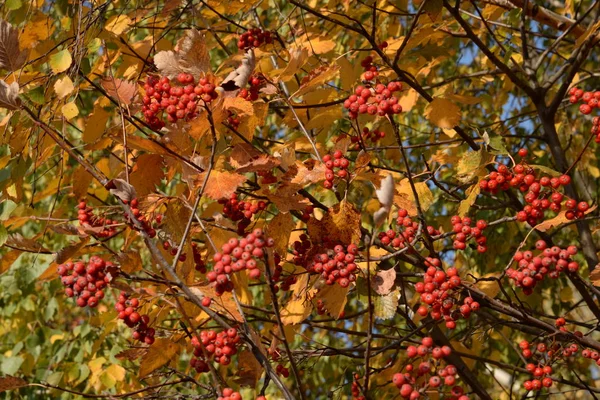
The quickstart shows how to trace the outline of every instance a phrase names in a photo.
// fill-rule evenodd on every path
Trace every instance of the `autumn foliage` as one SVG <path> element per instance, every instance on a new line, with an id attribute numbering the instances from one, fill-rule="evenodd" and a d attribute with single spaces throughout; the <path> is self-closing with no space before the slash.
<path id="1" fill-rule="evenodd" d="M 600 85 L 597 75 L 600 14 L 593 2 L 473 1 L 469 3 L 443 0 L 259 1 L 248 0 L 57 2 L 10 0 L 0 8 L 0 332 L 0 391 L 2 398 L 111 398 L 259 400 L 292 399 L 438 399 L 597 398 L 600 360 L 600 278 L 597 195 L 600 128 Z"/>

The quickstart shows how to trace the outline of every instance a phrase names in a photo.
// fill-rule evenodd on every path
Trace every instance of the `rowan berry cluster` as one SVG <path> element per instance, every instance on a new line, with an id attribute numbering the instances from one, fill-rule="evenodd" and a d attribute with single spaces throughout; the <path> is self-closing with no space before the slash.
<path id="1" fill-rule="evenodd" d="M 118 312 L 118 318 L 124 321 L 127 326 L 134 329 L 132 335 L 133 339 L 150 345 L 154 343 L 155 330 L 148 326 L 150 318 L 147 314 L 142 315 L 136 310 L 140 307 L 139 299 L 135 298 L 130 298 L 127 293 L 122 291 L 119 296 L 118 301 L 115 305 L 115 308 Z"/>
<path id="2" fill-rule="evenodd" d="M 266 82 L 264 75 L 259 73 L 260 74 L 254 74 L 249 78 L 248 82 L 249 88 L 242 88 L 239 93 L 238 96 L 243 98 L 249 101 L 253 101 L 257 100 L 259 96 L 259 92 Z"/>
<path id="3" fill-rule="evenodd" d="M 221 295 L 225 292 L 229 292 L 233 290 L 233 284 L 229 278 L 229 274 L 244 270 L 248 270 L 248 276 L 252 279 L 258 279 L 261 273 L 258 268 L 257 259 L 262 259 L 265 254 L 265 248 L 274 246 L 274 239 L 265 237 L 262 229 L 257 228 L 245 237 L 239 239 L 232 238 L 222 246 L 222 251 L 217 253 L 212 257 L 215 262 L 212 271 L 208 272 L 206 276 L 209 282 L 216 282 L 215 288 L 217 295 Z"/>
<path id="4" fill-rule="evenodd" d="M 236 328 L 230 328 L 217 333 L 213 330 L 202 331 L 199 338 L 196 336 L 192 337 L 191 343 L 194 348 L 193 357 L 189 363 L 198 373 L 209 372 L 208 362 L 212 359 L 220 364 L 224 366 L 229 365 L 231 361 L 231 357 L 237 353 L 241 339 Z"/>
<path id="5" fill-rule="evenodd" d="M 314 210 L 314 206 L 310 205 L 311 206 L 307 206 L 304 210 L 303 209 L 300 218 L 302 221 L 307 222 L 309 221 Z"/>
<path id="6" fill-rule="evenodd" d="M 342 179 L 348 179 L 350 175 L 348 171 L 349 163 L 350 163 L 348 159 L 344 157 L 342 151 L 338 150 L 333 152 L 333 157 L 328 154 L 323 157 L 323 161 L 326 167 L 325 176 L 325 180 L 323 184 L 325 188 L 329 189 L 333 187 L 336 176 Z"/>
<path id="7" fill-rule="evenodd" d="M 216 86 L 204 77 L 199 79 L 197 83 L 191 74 L 180 73 L 173 82 L 167 77 L 148 76 L 144 85 L 145 93 L 142 100 L 142 111 L 149 126 L 155 129 L 159 129 L 165 126 L 163 118 L 163 112 L 166 113 L 166 117 L 168 122 L 174 123 L 181 119 L 190 120 L 196 117 L 198 112 L 198 106 L 204 106 L 208 104 L 213 100 L 217 98 Z"/>
<path id="8" fill-rule="evenodd" d="M 509 268 L 506 272 L 508 277 L 515 282 L 516 287 L 521 287 L 526 295 L 533 293 L 534 287 L 547 276 L 553 279 L 557 279 L 561 272 L 569 271 L 573 273 L 579 271 L 579 263 L 571 258 L 577 254 L 578 250 L 576 246 L 570 246 L 563 250 L 557 246 L 549 247 L 545 241 L 539 240 L 536 244 L 536 249 L 540 251 L 535 257 L 532 251 L 516 252 L 513 258 L 517 263 L 517 268 Z"/>
<path id="9" fill-rule="evenodd" d="M 317 299 L 316 306 L 318 315 L 323 315 L 327 312 L 326 311 L 325 305 L 322 299 Z"/>
<path id="10" fill-rule="evenodd" d="M 588 349 L 584 349 L 582 352 L 582 356 L 585 358 L 591 359 L 595 361 L 596 363 L 596 365 L 600 366 L 600 354 L 599 352 Z"/>
<path id="11" fill-rule="evenodd" d="M 131 212 L 138 222 L 142 225 L 142 229 L 147 233 L 150 238 L 154 238 L 157 232 L 155 228 L 162 224 L 162 214 L 158 214 L 154 216 L 154 221 L 141 214 L 139 207 L 138 199 L 135 198 L 130 201 L 124 200 L 123 203 L 130 205 Z M 127 221 L 134 229 L 138 229 L 132 221 L 127 213 L 123 213 Z"/>
<path id="12" fill-rule="evenodd" d="M 176 256 L 178 252 L 179 247 L 177 246 L 173 246 L 169 240 L 167 240 L 163 242 L 163 248 L 169 252 L 171 256 Z M 185 262 L 187 258 L 187 254 L 183 251 L 179 256 L 178 261 L 181 262 Z"/>
<path id="13" fill-rule="evenodd" d="M 239 392 L 235 392 L 233 389 L 229 388 L 225 388 L 222 392 L 222 396 L 218 396 L 217 400 L 242 400 L 242 396 Z"/>
<path id="14" fill-rule="evenodd" d="M 474 239 L 477 244 L 477 251 L 484 254 L 487 250 L 487 237 L 483 235 L 483 232 L 488 225 L 486 221 L 482 220 L 478 220 L 475 227 L 471 227 L 472 220 L 468 217 L 461 218 L 460 216 L 454 216 L 450 219 L 453 226 L 453 230 L 456 234 L 453 244 L 454 249 L 459 250 L 465 250 L 468 239 Z"/>
<path id="15" fill-rule="evenodd" d="M 399 390 L 400 396 L 405 399 L 415 400 L 421 398 L 425 392 L 431 389 L 442 394 L 443 387 L 451 387 L 448 399 L 461 400 L 468 400 L 468 396 L 465 395 L 462 386 L 456 385 L 457 368 L 450 364 L 444 365 L 443 359 L 452 353 L 452 349 L 448 346 L 436 347 L 431 337 L 424 337 L 419 346 L 408 346 L 406 350 L 406 354 L 409 360 L 410 364 L 406 365 L 404 373 L 399 372 L 393 375 L 392 382 Z M 416 368 L 412 363 L 419 362 Z"/>
<path id="16" fill-rule="evenodd" d="M 355 89 L 354 94 L 350 95 L 344 102 L 344 107 L 349 110 L 349 118 L 356 119 L 359 114 L 366 114 L 383 116 L 397 114 L 402 112 L 402 107 L 398 102 L 398 98 L 393 94 L 402 90 L 402 82 L 391 81 L 386 85 L 379 83 L 372 87 L 359 85 Z"/>
<path id="17" fill-rule="evenodd" d="M 480 305 L 470 297 L 464 297 L 462 306 L 456 307 L 460 302 L 459 297 L 459 293 L 456 289 L 461 285 L 461 279 L 456 268 L 452 267 L 445 272 L 441 269 L 442 262 L 437 258 L 428 257 L 425 262 L 428 267 L 422 281 L 415 284 L 415 290 L 420 296 L 421 301 L 424 303 L 417 309 L 417 313 L 423 317 L 430 315 L 432 319 L 439 320 L 444 319 L 447 329 L 456 329 L 456 320 L 469 317 L 471 312 L 479 310 Z"/>
<path id="18" fill-rule="evenodd" d="M 289 377 L 289 369 L 287 368 L 282 364 L 278 364 L 276 367 L 276 373 L 284 377 L 285 378 Z"/>
<path id="19" fill-rule="evenodd" d="M 398 227 L 398 231 L 390 229 L 385 232 L 380 232 L 378 237 L 383 245 L 390 245 L 396 248 L 404 248 L 414 241 L 419 227 L 418 223 L 410 218 L 406 209 L 399 209 L 396 221 Z M 427 226 L 428 233 L 432 236 L 441 234 L 440 232 L 432 226 Z"/>
<path id="20" fill-rule="evenodd" d="M 85 199 L 81 199 L 78 205 L 78 219 L 81 226 L 95 228 L 104 228 L 99 232 L 92 234 L 96 237 L 101 238 L 113 237 L 116 233 L 116 229 L 113 225 L 117 224 L 118 221 L 96 216 L 93 212 L 93 209 L 87 205 Z"/>
<path id="21" fill-rule="evenodd" d="M 360 378 L 360 375 L 356 372 L 353 376 L 353 380 L 351 386 L 351 392 L 354 400 L 366 400 L 366 397 L 360 394 L 361 391 L 359 382 Z"/>
<path id="22" fill-rule="evenodd" d="M 252 216 L 266 209 L 267 203 L 263 201 L 259 201 L 254 203 L 247 201 L 239 200 L 237 194 L 233 193 L 229 199 L 220 199 L 218 203 L 223 205 L 223 215 L 235 222 L 238 222 L 237 231 L 238 235 L 243 235 L 246 229 L 251 223 Z"/>
<path id="23" fill-rule="evenodd" d="M 581 89 L 577 87 L 573 87 L 568 92 L 569 96 L 569 100 L 571 104 L 575 104 L 579 102 L 583 102 L 582 103 L 579 108 L 579 110 L 582 114 L 587 115 L 591 113 L 593 109 L 598 107 L 600 103 L 600 91 L 590 92 L 585 92 Z"/>
<path id="24" fill-rule="evenodd" d="M 385 132 L 375 129 L 371 131 L 368 127 L 364 127 L 362 133 L 362 139 L 364 142 L 369 141 L 373 144 L 377 143 L 379 140 L 384 138 L 385 136 Z M 359 143 L 361 139 L 361 138 L 357 136 L 353 136 L 351 139 L 352 144 L 353 143 Z"/>
<path id="25" fill-rule="evenodd" d="M 193 242 L 191 244 L 193 257 L 196 270 L 203 274 L 206 274 L 207 272 L 206 264 L 203 260 L 199 250 L 198 247 L 197 243 Z"/>
<path id="26" fill-rule="evenodd" d="M 533 375 L 534 379 L 524 382 L 523 386 L 528 391 L 533 390 L 537 391 L 545 387 L 551 387 L 553 383 L 552 378 L 548 376 L 553 372 L 551 365 L 556 362 L 567 358 L 576 355 L 580 350 L 578 345 L 574 343 L 567 344 L 554 341 L 548 344 L 543 337 L 534 342 L 530 342 L 526 340 L 522 340 L 519 344 L 523 357 L 527 359 L 532 359 L 536 362 L 526 364 L 526 369 Z M 592 352 L 585 353 L 591 356 Z M 582 336 L 581 332 L 576 332 L 578 334 Z"/>
<path id="27" fill-rule="evenodd" d="M 596 136 L 594 140 L 595 140 L 596 143 L 600 143 L 600 117 L 594 117 L 592 120 L 592 124 L 591 133 Z"/>
<path id="28" fill-rule="evenodd" d="M 227 120 L 227 124 L 232 127 L 232 128 L 237 130 L 241 122 L 240 118 L 233 112 L 231 110 L 227 110 L 228 115 Z"/>
<path id="29" fill-rule="evenodd" d="M 258 27 L 253 29 L 249 30 L 241 35 L 238 41 L 238 49 L 242 50 L 246 50 L 259 47 L 264 43 L 268 44 L 273 43 L 273 39 L 271 31 L 264 31 Z"/>
<path id="30" fill-rule="evenodd" d="M 523 163 L 519 163 L 511 170 L 505 165 L 499 165 L 496 171 L 491 172 L 486 179 L 480 180 L 480 189 L 494 194 L 501 190 L 505 191 L 515 186 L 523 193 L 527 192 L 524 198 L 528 204 L 516 215 L 518 221 L 527 222 L 532 226 L 544 219 L 545 213 L 548 209 L 557 213 L 561 211 L 563 204 L 567 208 L 566 217 L 571 220 L 581 218 L 584 212 L 589 209 L 588 203 L 583 201 L 579 203 L 575 200 L 566 198 L 563 194 L 557 191 L 561 186 L 568 186 L 572 180 L 567 174 L 559 177 L 537 176 L 534 169 Z"/>
<path id="31" fill-rule="evenodd" d="M 89 260 L 87 264 L 82 261 L 72 262 L 70 261 L 57 267 L 57 271 L 62 283 L 65 287 L 65 295 L 68 297 L 76 297 L 76 304 L 80 307 L 88 306 L 93 308 L 97 306 L 100 300 L 104 298 L 104 294 L 103 290 L 111 281 L 111 275 L 107 273 L 106 268 L 113 267 L 113 263 L 107 262 L 96 256 L 92 256 Z"/>
<path id="32" fill-rule="evenodd" d="M 344 288 L 348 287 L 350 283 L 356 280 L 355 272 L 358 268 L 355 259 L 358 252 L 358 247 L 354 244 L 345 246 L 338 244 L 332 249 L 328 249 L 323 253 L 317 254 L 313 257 L 313 261 L 308 265 L 307 272 L 315 274 L 321 274 L 327 285 L 332 285 L 337 282 L 340 286 Z"/>

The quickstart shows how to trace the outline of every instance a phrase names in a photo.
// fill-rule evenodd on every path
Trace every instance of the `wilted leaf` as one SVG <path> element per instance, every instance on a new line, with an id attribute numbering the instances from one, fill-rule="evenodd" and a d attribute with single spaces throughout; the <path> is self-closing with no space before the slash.
<path id="1" fill-rule="evenodd" d="M 379 319 L 385 320 L 393 318 L 396 314 L 396 311 L 398 306 L 399 290 L 395 290 L 391 291 L 385 295 L 379 295 L 373 292 L 371 294 L 371 299 L 374 309 L 374 316 Z M 360 279 L 357 283 L 358 300 L 366 307 L 369 303 L 369 299 L 367 287 L 364 280 Z"/>
<path id="2" fill-rule="evenodd" d="M 600 264 L 597 264 L 594 268 L 590 273 L 589 278 L 590 282 L 595 286 L 600 286 Z"/>
<path id="3" fill-rule="evenodd" d="M 84 238 L 79 242 L 66 247 L 65 247 L 56 253 L 55 263 L 61 264 L 74 257 L 89 241 L 89 237 Z"/>
<path id="4" fill-rule="evenodd" d="M 138 197 L 134 187 L 126 181 L 122 179 L 114 179 L 109 183 L 109 187 L 114 187 L 110 189 L 110 193 L 123 201 L 130 201 L 133 199 Z"/>
<path id="5" fill-rule="evenodd" d="M 304 47 L 294 47 L 288 51 L 290 51 L 290 57 L 285 69 L 281 73 L 278 77 L 278 79 L 284 82 L 288 80 L 293 77 L 296 72 L 301 68 L 308 59 L 309 55 L 308 49 Z"/>
<path id="6" fill-rule="evenodd" d="M 10 71 L 15 71 L 22 67 L 27 60 L 28 51 L 21 51 L 19 47 L 19 35 L 18 30 L 5 20 L 0 19 L 0 68 L 6 69 Z"/>
<path id="7" fill-rule="evenodd" d="M 9 110 L 13 110 L 18 109 L 21 104 L 21 102 L 18 96 L 19 94 L 19 87 L 18 83 L 14 82 L 9 85 L 4 80 L 0 80 L 0 107 L 5 108 Z"/>
<path id="8" fill-rule="evenodd" d="M 291 214 L 289 213 L 280 213 L 270 220 L 266 228 L 265 233 L 267 237 L 273 238 L 275 243 L 274 250 L 278 252 L 280 256 L 284 257 L 287 251 L 290 235 L 292 231 L 295 227 L 295 223 Z"/>
<path id="9" fill-rule="evenodd" d="M 6 376 L 4 377 L 0 377 L 0 392 L 16 389 L 23 387 L 28 386 L 28 382 L 23 379 L 16 377 L 10 376 Z"/>
<path id="10" fill-rule="evenodd" d="M 238 173 L 262 171 L 266 171 L 272 169 L 280 164 L 279 160 L 266 154 L 260 152 L 252 145 L 245 143 L 240 143 L 235 145 L 231 153 L 230 160 L 230 164 Z"/>
<path id="11" fill-rule="evenodd" d="M 315 289 L 309 289 L 309 277 L 308 273 L 299 273 L 296 283 L 291 286 L 292 291 L 292 296 L 281 311 L 281 319 L 283 324 L 288 325 L 297 324 L 305 320 L 311 313 L 313 308 L 312 299 L 316 291 Z"/>
<path id="12" fill-rule="evenodd" d="M 164 163 L 163 156 L 155 154 L 143 154 L 137 158 L 136 163 L 132 172 L 130 175 L 130 181 L 139 196 L 143 196 L 156 192 L 156 185 L 159 185 L 165 176 L 165 172 L 163 171 Z"/>
<path id="13" fill-rule="evenodd" d="M 339 65 L 333 64 L 322 66 L 313 70 L 306 76 L 302 80 L 299 89 L 291 97 L 298 97 L 310 92 L 326 82 L 332 80 L 338 74 L 340 69 Z"/>
<path id="14" fill-rule="evenodd" d="M 110 18 L 105 25 L 105 29 L 110 32 L 116 35 L 120 35 L 121 34 L 128 29 L 130 24 L 132 24 L 132 20 L 126 15 L 122 14 L 118 14 Z"/>
<path id="15" fill-rule="evenodd" d="M 435 98 L 432 102 L 428 104 L 425 110 L 425 117 L 433 124 L 441 128 L 451 128 L 455 126 L 459 123 L 461 116 L 460 108 L 451 101 L 444 98 Z"/>
<path id="16" fill-rule="evenodd" d="M 243 88 L 247 85 L 248 81 L 254 70 L 256 61 L 254 53 L 252 49 L 249 49 L 246 53 L 240 65 L 226 77 L 221 85 L 224 89 L 229 91 L 238 89 Z"/>
<path id="17" fill-rule="evenodd" d="M 101 137 L 104 133 L 106 129 L 106 123 L 108 120 L 110 114 L 103 108 L 101 104 L 96 104 L 93 113 L 87 118 L 87 122 L 84 129 L 83 138 L 84 142 L 89 144 L 94 142 Z"/>
<path id="18" fill-rule="evenodd" d="M 376 293 L 380 295 L 386 295 L 391 292 L 395 284 L 396 272 L 394 268 L 391 268 L 387 270 L 379 270 L 376 274 L 372 276 L 371 280 L 371 284 Z"/>
<path id="19" fill-rule="evenodd" d="M 133 348 L 122 351 L 114 356 L 118 359 L 125 359 L 130 361 L 134 361 L 143 356 L 148 352 L 148 348 L 144 347 L 140 347 L 136 348 Z"/>
<path id="20" fill-rule="evenodd" d="M 139 378 L 143 378 L 159 368 L 165 365 L 179 353 L 180 347 L 178 344 L 174 343 L 168 338 L 158 338 L 149 348 L 147 353 L 142 357 L 138 374 Z"/>
<path id="21" fill-rule="evenodd" d="M 437 19 L 441 12 L 443 8 L 443 0 L 425 0 L 424 10 L 426 14 L 430 17 L 431 21 L 435 21 Z"/>
<path id="22" fill-rule="evenodd" d="M 325 309 L 333 318 L 338 319 L 344 308 L 347 302 L 350 286 L 345 287 L 345 288 L 336 283 L 332 285 L 326 285 L 325 283 L 317 293 L 316 297 L 322 300 Z"/>
<path id="23" fill-rule="evenodd" d="M 263 372 L 263 369 L 261 365 L 256 359 L 253 353 L 249 350 L 244 350 L 237 355 L 238 363 L 234 381 L 241 386 L 249 386 L 253 388 L 255 387 Z"/>
<path id="24" fill-rule="evenodd" d="M 213 286 L 205 282 L 205 283 L 189 288 L 198 298 L 208 297 L 212 299 L 211 305 L 211 309 L 226 317 L 240 322 L 244 320 L 240 313 L 236 303 L 231 292 L 226 292 L 220 296 L 217 295 Z"/>
<path id="25" fill-rule="evenodd" d="M 528 166 L 534 169 L 553 177 L 558 177 L 562 175 L 563 174 L 550 168 L 542 165 L 529 164 Z"/>
<path id="26" fill-rule="evenodd" d="M 13 247 L 20 250 L 35 253 L 37 252 L 50 254 L 51 252 L 41 245 L 38 241 L 26 238 L 25 238 L 19 233 L 16 233 L 9 235 L 6 241 L 6 245 Z"/>
<path id="27" fill-rule="evenodd" d="M 162 51 L 156 54 L 154 58 L 154 63 L 161 72 L 162 75 L 174 78 L 180 73 L 189 73 L 196 77 L 202 74 L 210 72 L 210 61 L 205 42 L 204 34 L 195 29 L 188 29 L 184 37 L 180 39 L 174 51 Z"/>

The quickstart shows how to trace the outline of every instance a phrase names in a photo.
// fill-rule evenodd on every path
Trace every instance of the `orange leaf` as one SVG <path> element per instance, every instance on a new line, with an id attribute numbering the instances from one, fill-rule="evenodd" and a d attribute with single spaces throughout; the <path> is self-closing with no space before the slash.
<path id="1" fill-rule="evenodd" d="M 244 176 L 236 173 L 212 170 L 210 174 L 203 194 L 214 200 L 217 200 L 225 198 L 230 198 L 237 188 L 248 179 Z M 197 181 L 202 182 L 206 173 L 201 173 Z"/>

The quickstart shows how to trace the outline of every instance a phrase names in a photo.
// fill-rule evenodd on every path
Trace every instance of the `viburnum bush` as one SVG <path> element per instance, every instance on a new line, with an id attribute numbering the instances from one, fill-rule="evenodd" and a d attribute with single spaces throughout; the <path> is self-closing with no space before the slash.
<path id="1" fill-rule="evenodd" d="M 401 399 L 503 400 L 533 398 L 590 399 L 600 397 L 600 285 L 598 192 L 600 149 L 599 14 L 594 3 L 452 2 L 334 1 L 167 1 L 25 2 L 16 0 L 0 7 L 0 338 L 0 392 L 3 399 L 74 398 L 220 399 L 224 400 Z"/>

